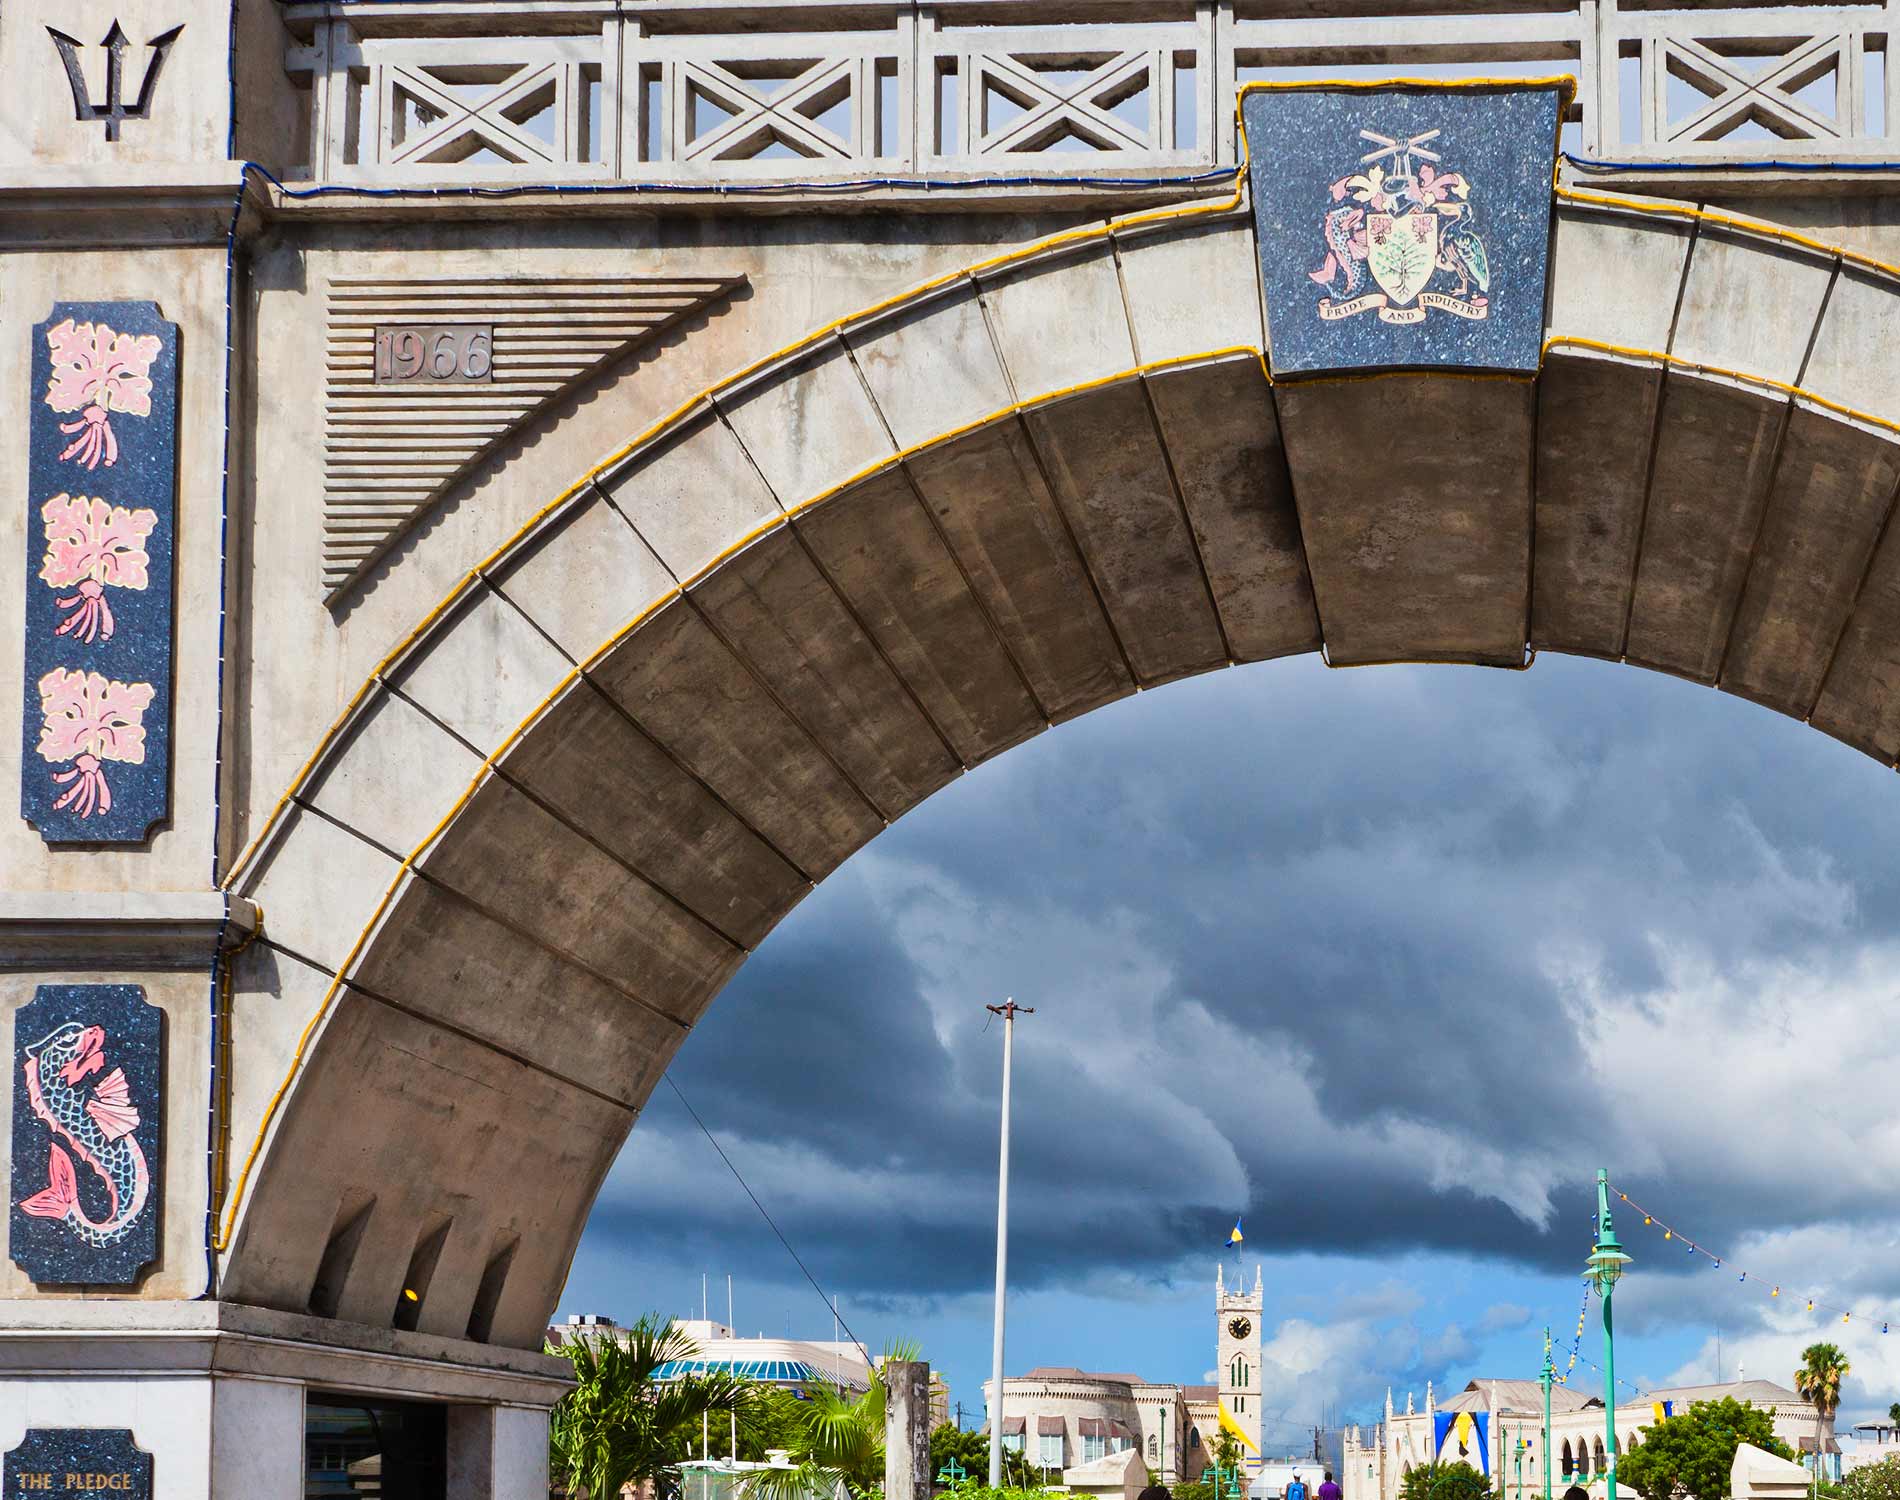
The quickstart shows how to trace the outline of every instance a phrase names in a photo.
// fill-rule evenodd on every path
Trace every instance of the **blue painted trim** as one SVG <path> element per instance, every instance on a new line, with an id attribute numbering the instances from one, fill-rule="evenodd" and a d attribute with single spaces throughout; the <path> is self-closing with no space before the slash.
<path id="1" fill-rule="evenodd" d="M 1710 161 L 1621 161 L 1590 158 L 1564 151 L 1562 159 L 1574 166 L 1589 170 L 1661 172 L 1701 172 L 1779 170 L 1811 173 L 1900 171 L 1900 161 L 1865 162 L 1830 160 L 1802 160 L 1790 161 L 1770 159 L 1738 162 Z"/>

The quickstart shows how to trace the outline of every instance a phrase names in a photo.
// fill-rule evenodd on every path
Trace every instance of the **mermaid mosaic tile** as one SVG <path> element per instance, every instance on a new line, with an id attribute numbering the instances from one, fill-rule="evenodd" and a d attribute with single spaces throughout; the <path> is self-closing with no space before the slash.
<path id="1" fill-rule="evenodd" d="M 157 1254 L 162 1083 L 161 1013 L 136 985 L 42 985 L 14 1017 L 12 1142 L 9 1241 L 11 1257 L 38 1284 L 129 1285 Z"/>
<path id="2" fill-rule="evenodd" d="M 33 333 L 29 450 L 21 812 L 48 843 L 139 843 L 169 812 L 179 330 L 150 302 L 59 303 Z"/>

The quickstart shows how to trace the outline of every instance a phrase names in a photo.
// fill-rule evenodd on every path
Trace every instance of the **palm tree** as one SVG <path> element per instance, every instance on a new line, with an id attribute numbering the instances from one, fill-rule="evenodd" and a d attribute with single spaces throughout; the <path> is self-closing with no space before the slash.
<path id="1" fill-rule="evenodd" d="M 1794 1375 L 1796 1391 L 1815 1407 L 1817 1418 L 1816 1443 L 1816 1476 L 1822 1472 L 1824 1455 L 1828 1450 L 1834 1435 L 1834 1421 L 1840 1402 L 1842 1383 L 1851 1371 L 1851 1366 L 1842 1351 L 1832 1343 L 1815 1343 L 1803 1351 L 1803 1365 Z"/>
<path id="2" fill-rule="evenodd" d="M 1889 1416 L 1896 1429 L 1900 1429 L 1900 1401 L 1889 1405 Z"/>
<path id="3" fill-rule="evenodd" d="M 669 1362 L 694 1359 L 699 1351 L 693 1340 L 667 1320 L 649 1314 L 624 1330 L 604 1331 L 598 1339 L 578 1339 L 548 1352 L 568 1358 L 574 1367 L 576 1387 L 555 1406 L 550 1418 L 550 1457 L 555 1476 L 573 1495 L 591 1500 L 616 1500 L 625 1485 L 651 1479 L 663 1496 L 677 1489 L 678 1463 L 690 1454 L 706 1414 L 739 1410 L 751 1394 L 748 1384 L 724 1372 L 656 1380 L 656 1372 Z"/>
<path id="4" fill-rule="evenodd" d="M 788 1449 L 793 1468 L 754 1471 L 741 1489 L 745 1500 L 807 1500 L 838 1495 L 840 1485 L 852 1496 L 861 1497 L 881 1487 L 884 1478 L 886 1413 L 888 1390 L 881 1375 L 875 1373 L 868 1390 L 855 1396 L 841 1388 L 819 1383 L 810 1384 L 802 1391 L 802 1398 L 790 1404 L 795 1433 Z M 900 1343 L 887 1348 L 883 1362 L 915 1360 L 916 1346 Z"/>

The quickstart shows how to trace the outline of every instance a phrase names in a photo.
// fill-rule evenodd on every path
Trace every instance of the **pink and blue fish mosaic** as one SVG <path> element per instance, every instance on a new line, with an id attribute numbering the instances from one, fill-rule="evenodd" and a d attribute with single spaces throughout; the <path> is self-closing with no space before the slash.
<path id="1" fill-rule="evenodd" d="M 15 1016 L 12 1056 L 14 1069 L 9 1240 L 12 1259 L 39 1285 L 131 1285 L 157 1254 L 162 1076 L 161 1014 L 135 985 L 42 985 Z"/>

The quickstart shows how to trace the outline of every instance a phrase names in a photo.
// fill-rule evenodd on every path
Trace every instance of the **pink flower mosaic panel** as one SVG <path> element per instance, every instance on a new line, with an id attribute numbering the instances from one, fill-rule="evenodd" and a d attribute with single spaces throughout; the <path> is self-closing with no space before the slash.
<path id="1" fill-rule="evenodd" d="M 22 726 L 22 813 L 49 843 L 139 842 L 169 811 L 179 330 L 149 302 L 61 304 L 33 332 L 32 400 L 29 415 L 28 574 L 24 633 L 29 684 Z"/>

